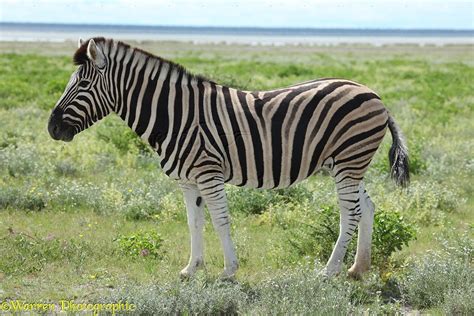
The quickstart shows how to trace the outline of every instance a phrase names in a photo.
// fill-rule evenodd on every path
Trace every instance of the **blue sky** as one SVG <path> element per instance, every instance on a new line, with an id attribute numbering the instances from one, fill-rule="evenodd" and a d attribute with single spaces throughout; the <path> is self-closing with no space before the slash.
<path id="1" fill-rule="evenodd" d="M 268 27 L 303 27 L 326 28 L 407 28 L 448 29 L 474 29 L 474 0 L 414 0 L 410 1 L 402 0 L 355 1 L 347 0 L 243 0 L 239 1 L 213 0 L 173 0 L 169 1 L 159 0 L 74 0 L 0 0 L 0 21 L 17 22 L 78 23 L 103 24 L 171 25 L 204 26 L 245 26 Z"/>

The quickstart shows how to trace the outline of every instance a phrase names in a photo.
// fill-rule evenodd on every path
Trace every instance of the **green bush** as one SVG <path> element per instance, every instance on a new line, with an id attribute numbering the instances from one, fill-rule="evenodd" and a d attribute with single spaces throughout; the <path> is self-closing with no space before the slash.
<path id="1" fill-rule="evenodd" d="M 287 240 L 296 253 L 298 257 L 311 256 L 315 256 L 322 261 L 328 261 L 339 233 L 339 209 L 335 206 L 323 206 L 318 210 L 312 212 L 315 214 L 309 214 L 304 217 L 301 217 L 298 209 L 278 223 L 288 231 L 288 238 Z M 349 246 L 346 261 L 350 261 L 353 259 L 355 247 L 352 242 Z"/>
<path id="2" fill-rule="evenodd" d="M 260 190 L 256 189 L 240 188 L 232 186 L 227 187 L 227 195 L 229 203 L 229 207 L 232 212 L 244 214 L 261 214 L 267 210 L 272 204 L 287 203 L 293 202 L 296 203 L 302 203 L 312 198 L 312 192 L 306 187 L 302 185 L 297 185 L 286 189 L 272 190 Z"/>
<path id="3" fill-rule="evenodd" d="M 316 256 L 322 261 L 328 260 L 339 234 L 339 209 L 335 206 L 324 206 L 319 210 L 307 215 L 301 215 L 300 210 L 292 211 L 296 213 L 279 222 L 288 230 L 288 241 L 297 253 L 299 257 L 308 256 Z M 381 209 L 375 212 L 374 221 L 372 251 L 372 263 L 382 269 L 386 267 L 392 254 L 397 251 L 402 249 L 403 246 L 407 246 L 409 242 L 415 239 L 415 230 L 413 225 L 397 212 Z M 349 246 L 345 260 L 346 263 L 352 263 L 355 254 L 357 234 L 357 229 Z"/>
<path id="4" fill-rule="evenodd" d="M 121 251 L 125 254 L 134 257 L 138 257 L 140 256 L 145 257 L 149 256 L 155 258 L 161 257 L 163 253 L 161 248 L 163 244 L 163 240 L 159 234 L 155 231 L 143 231 L 139 232 L 126 235 L 121 235 L 115 239 Z"/>
<path id="5" fill-rule="evenodd" d="M 410 241 L 415 240 L 416 236 L 415 227 L 401 215 L 397 212 L 393 211 L 387 211 L 383 209 L 379 209 L 375 214 L 374 218 L 373 237 L 373 241 L 372 262 L 376 265 L 382 268 L 386 268 L 392 254 L 401 250 L 404 246 L 408 246 Z"/>

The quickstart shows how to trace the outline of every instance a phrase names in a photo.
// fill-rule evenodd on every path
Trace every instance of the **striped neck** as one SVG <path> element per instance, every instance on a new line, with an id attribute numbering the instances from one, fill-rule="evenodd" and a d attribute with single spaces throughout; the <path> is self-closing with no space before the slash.
<path id="1" fill-rule="evenodd" d="M 114 93 L 116 104 L 115 111 L 127 124 L 133 130 L 156 150 L 160 156 L 164 150 L 170 134 L 176 133 L 177 121 L 181 119 L 179 115 L 185 112 L 189 112 L 189 108 L 194 101 L 189 99 L 191 95 L 195 96 L 199 93 L 196 88 L 198 83 L 206 80 L 190 74 L 177 64 L 132 48 L 119 42 L 111 46 L 109 57 L 114 66 L 112 66 L 111 86 L 115 86 Z"/>

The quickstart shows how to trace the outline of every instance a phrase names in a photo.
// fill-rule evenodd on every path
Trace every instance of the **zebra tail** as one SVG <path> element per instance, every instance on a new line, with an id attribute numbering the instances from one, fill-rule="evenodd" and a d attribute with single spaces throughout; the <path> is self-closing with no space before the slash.
<path id="1" fill-rule="evenodd" d="M 392 178 L 396 184 L 403 187 L 407 187 L 410 179 L 409 172 L 409 164 L 408 151 L 403 134 L 391 115 L 389 115 L 388 120 L 388 126 L 390 131 L 392 135 L 392 145 L 389 151 L 390 173 Z"/>

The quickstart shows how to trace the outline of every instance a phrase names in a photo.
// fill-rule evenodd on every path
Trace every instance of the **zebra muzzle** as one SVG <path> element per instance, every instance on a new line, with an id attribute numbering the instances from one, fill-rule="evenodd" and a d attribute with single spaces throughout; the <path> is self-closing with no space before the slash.
<path id="1" fill-rule="evenodd" d="M 71 141 L 74 137 L 74 128 L 68 124 L 64 122 L 62 117 L 63 115 L 63 111 L 57 108 L 53 110 L 48 123 L 48 131 L 51 137 L 55 140 L 61 140 L 67 142 Z"/>

